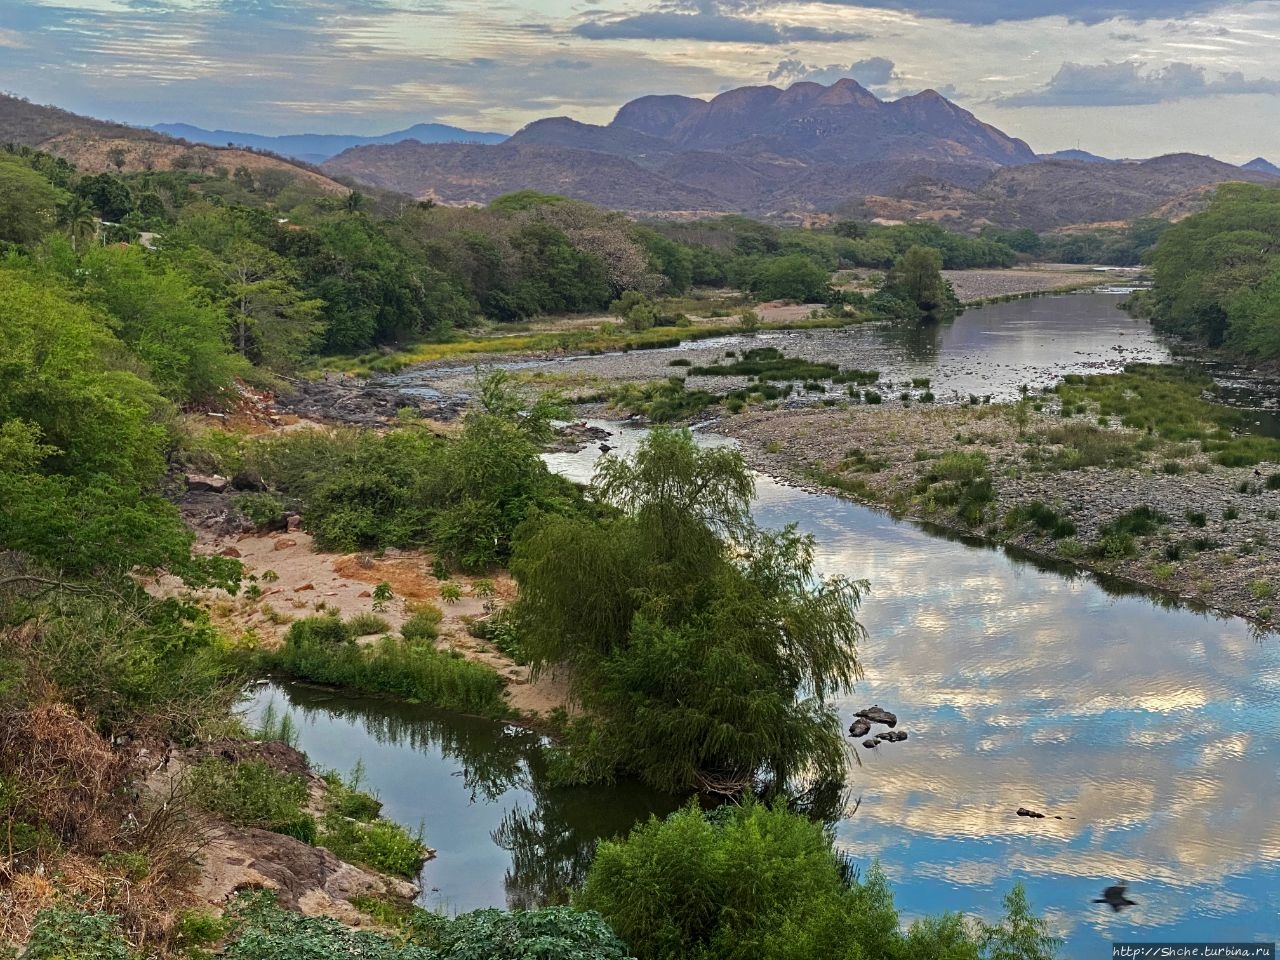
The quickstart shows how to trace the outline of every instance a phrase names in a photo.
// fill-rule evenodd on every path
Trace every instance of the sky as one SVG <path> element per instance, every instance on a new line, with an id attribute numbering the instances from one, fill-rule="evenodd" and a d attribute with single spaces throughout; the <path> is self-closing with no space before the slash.
<path id="1" fill-rule="evenodd" d="M 0 90 L 94 116 L 143 125 L 168 122 L 267 134 L 314 132 L 375 134 L 429 120 L 508 133 L 539 117 L 563 115 L 604 124 L 626 100 L 657 92 L 709 97 L 735 86 L 815 80 L 826 84 L 850 75 L 887 100 L 932 88 L 1042 152 L 1076 147 L 1113 157 L 1142 157 L 1177 151 L 1205 152 L 1236 163 L 1261 155 L 1280 162 L 1280 1 L 1192 0 L 0 0 Z"/>

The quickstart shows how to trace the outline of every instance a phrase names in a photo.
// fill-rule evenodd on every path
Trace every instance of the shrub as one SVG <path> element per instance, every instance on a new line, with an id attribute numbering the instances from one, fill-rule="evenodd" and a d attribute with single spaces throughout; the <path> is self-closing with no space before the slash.
<path id="1" fill-rule="evenodd" d="M 1239 512 L 1234 506 L 1225 508 L 1223 515 L 1223 521 L 1228 522 L 1236 520 L 1239 518 Z"/>
<path id="2" fill-rule="evenodd" d="M 206 758 L 193 768 L 190 775 L 194 799 L 201 807 L 239 826 L 253 827 L 287 835 L 307 843 L 315 843 L 317 832 L 315 820 L 304 808 L 309 797 L 304 777 L 276 772 L 262 760 L 231 762 L 218 758 Z"/>
<path id="3" fill-rule="evenodd" d="M 302 679 L 366 692 L 392 695 L 414 702 L 422 702 L 438 707 L 489 716 L 504 716 L 507 712 L 503 699 L 503 682 L 497 673 L 487 666 L 425 645 L 393 637 L 385 637 L 368 647 L 347 643 L 336 645 L 330 642 L 312 639 L 308 633 L 295 634 L 292 626 L 284 646 L 268 661 L 275 667 Z M 310 618 L 320 620 L 337 618 Z"/>
<path id="4" fill-rule="evenodd" d="M 1058 513 L 1039 501 L 1033 501 L 1010 510 L 1006 518 L 1006 525 L 1013 529 L 1029 522 L 1039 530 L 1047 534 L 1054 539 L 1059 539 L 1075 536 L 1076 526 L 1071 520 L 1061 517 Z"/>
<path id="5" fill-rule="evenodd" d="M 880 393 L 872 390 L 866 390 L 863 395 L 865 402 L 871 405 L 877 405 L 882 403 L 883 399 Z"/>
<path id="6" fill-rule="evenodd" d="M 132 960 L 134 955 L 128 942 L 121 933 L 118 918 L 108 913 L 89 911 L 70 906 L 55 906 L 43 909 L 37 914 L 22 960 Z"/>
<path id="7" fill-rule="evenodd" d="M 431 641 L 437 639 L 439 632 L 439 625 L 443 617 L 442 611 L 432 606 L 428 606 L 416 610 L 402 625 L 400 631 L 401 635 L 406 641 L 417 642 Z"/>
<path id="8" fill-rule="evenodd" d="M 362 612 L 354 615 L 347 620 L 346 625 L 348 632 L 355 637 L 377 634 L 387 634 L 391 628 L 390 623 L 383 617 L 371 612 Z"/>
<path id="9" fill-rule="evenodd" d="M 286 643 L 297 646 L 312 645 L 322 646 L 327 645 L 336 646 L 348 643 L 354 639 L 354 634 L 350 626 L 342 621 L 335 613 L 305 618 L 292 623 L 286 636 Z"/>
<path id="10" fill-rule="evenodd" d="M 252 523 L 258 530 L 283 528 L 285 516 L 285 503 L 279 496 L 267 493 L 251 493 L 236 497 L 233 503 L 233 508 Z"/>
<path id="11" fill-rule="evenodd" d="M 1268 581 L 1259 579 L 1251 582 L 1249 587 L 1251 596 L 1256 600 L 1261 600 L 1270 599 L 1274 594 L 1274 585 Z"/>
<path id="12" fill-rule="evenodd" d="M 885 877 L 874 866 L 861 881 L 833 851 L 831 839 L 820 824 L 785 810 L 750 801 L 740 807 L 726 806 L 705 814 L 693 803 L 662 821 L 654 818 L 634 828 L 626 840 L 602 843 L 575 905 L 598 911 L 640 960 L 737 960 L 754 956 L 780 960 L 895 958 L 899 960 L 976 957 L 984 945 L 990 957 L 1038 960 L 1053 956 L 1057 942 L 1045 935 L 1043 921 L 1033 916 L 1019 887 L 1007 898 L 1005 922 L 969 928 L 959 916 L 947 915 L 916 921 L 905 933 Z"/>
<path id="13" fill-rule="evenodd" d="M 1204 528 L 1207 522 L 1207 518 L 1204 512 L 1188 510 L 1185 515 L 1186 521 L 1193 527 L 1200 528 Z"/>
<path id="14" fill-rule="evenodd" d="M 1169 475 L 1179 475 L 1183 473 L 1183 467 L 1181 463 L 1177 461 L 1167 461 L 1162 464 L 1162 472 Z"/>
<path id="15" fill-rule="evenodd" d="M 1265 486 L 1268 491 L 1273 491 L 1280 490 L 1280 473 L 1273 473 L 1266 478 Z"/>
<path id="16" fill-rule="evenodd" d="M 427 856 L 421 832 L 411 833 L 398 824 L 384 820 L 366 823 L 332 812 L 324 818 L 319 843 L 341 859 L 400 877 L 413 878 L 418 874 Z"/>
<path id="17" fill-rule="evenodd" d="M 440 596 L 443 601 L 448 604 L 452 604 L 458 602 L 463 596 L 462 589 L 457 583 L 447 582 L 440 587 Z"/>

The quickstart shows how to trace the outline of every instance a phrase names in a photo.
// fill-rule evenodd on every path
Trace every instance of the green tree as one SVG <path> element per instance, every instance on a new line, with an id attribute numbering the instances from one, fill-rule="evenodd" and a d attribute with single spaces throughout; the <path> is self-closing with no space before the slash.
<path id="1" fill-rule="evenodd" d="M 813 570 L 813 542 L 789 529 L 775 534 L 758 530 L 750 519 L 751 477 L 739 453 L 728 448 L 700 449 L 687 431 L 653 430 L 632 461 L 607 457 L 596 475 L 592 496 L 618 513 L 604 520 L 575 517 L 547 518 L 518 541 L 511 565 L 522 591 L 516 613 L 525 649 L 537 665 L 569 664 L 572 693 L 589 708 L 593 721 L 576 726 L 563 774 L 574 780 L 608 779 L 620 772 L 632 772 L 656 787 L 675 792 L 698 788 L 737 793 L 753 785 L 774 791 L 806 779 L 835 779 L 843 773 L 846 753 L 828 696 L 851 685 L 858 672 L 855 646 L 864 634 L 855 616 L 863 585 L 837 578 L 821 579 Z"/>
<path id="2" fill-rule="evenodd" d="M 224 314 L 178 270 L 137 247 L 96 249 L 85 256 L 75 274 L 85 286 L 86 295 L 115 320 L 117 334 L 147 364 L 153 383 L 169 398 L 178 401 L 215 401 L 229 387 L 241 366 L 230 351 Z"/>
<path id="3" fill-rule="evenodd" d="M 0 153 L 0 243 L 27 244 L 40 239 L 53 228 L 60 208 L 67 195 L 17 157 Z"/>
<path id="4" fill-rule="evenodd" d="M 58 225 L 65 231 L 74 251 L 83 250 L 91 244 L 97 233 L 98 226 L 93 207 L 85 198 L 73 194 L 59 206 L 57 215 Z"/>
<path id="5" fill-rule="evenodd" d="M 753 294 L 765 300 L 786 299 L 807 302 L 825 301 L 829 293 L 830 272 L 802 253 L 789 255 L 763 260 L 749 277 L 749 288 Z"/>
<path id="6" fill-rule="evenodd" d="M 897 259 L 885 279 L 883 291 L 917 308 L 924 320 L 945 319 L 954 315 L 958 306 L 955 296 L 948 281 L 942 276 L 943 256 L 936 248 L 919 245 L 911 247 Z"/>
<path id="7" fill-rule="evenodd" d="M 664 820 L 654 818 L 634 828 L 626 840 L 602 843 L 575 905 L 599 912 L 640 960 L 807 960 L 818 956 L 835 960 L 980 960 L 1045 960 L 1054 956 L 1055 942 L 1042 936 L 1043 921 L 1033 916 L 1019 888 L 1006 902 L 1010 915 L 1003 924 L 972 926 L 956 913 L 918 919 L 905 932 L 886 880 L 875 866 L 860 880 L 852 877 L 850 866 L 833 852 L 831 836 L 820 825 L 796 814 L 750 800 L 743 805 L 703 813 L 694 803 Z"/>

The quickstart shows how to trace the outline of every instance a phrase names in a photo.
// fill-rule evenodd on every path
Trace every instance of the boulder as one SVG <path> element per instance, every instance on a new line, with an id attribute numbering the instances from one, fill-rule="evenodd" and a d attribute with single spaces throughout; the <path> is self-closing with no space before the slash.
<path id="1" fill-rule="evenodd" d="M 905 741 L 908 737 L 907 733 L 903 731 L 888 731 L 877 735 L 876 739 L 883 742 L 891 742 L 893 743 Z"/>
<path id="2" fill-rule="evenodd" d="M 891 727 L 895 727 L 897 723 L 897 718 L 895 714 L 883 709 L 877 705 L 873 706 L 864 710 L 857 712 L 855 716 L 862 718 L 872 723 L 882 724 Z"/>
<path id="3" fill-rule="evenodd" d="M 242 554 L 235 546 L 228 546 L 221 549 L 218 553 L 219 556 L 231 558 L 241 558 Z"/>
<path id="4" fill-rule="evenodd" d="M 230 482 L 227 478 L 216 475 L 205 475 L 190 473 L 184 475 L 188 491 L 223 493 L 228 489 Z"/>
<path id="5" fill-rule="evenodd" d="M 1045 814 L 1023 807 L 1019 807 L 1016 812 L 1017 816 L 1035 819 L 1045 819 Z"/>
<path id="6" fill-rule="evenodd" d="M 866 736 L 870 732 L 871 728 L 870 722 L 863 718 L 857 718 L 851 725 L 849 729 L 849 735 L 855 739 Z"/>
<path id="7" fill-rule="evenodd" d="M 869 738 L 863 741 L 862 745 L 864 748 L 873 749 L 879 746 L 879 741 L 874 738 Z"/>
<path id="8" fill-rule="evenodd" d="M 273 551 L 280 551 L 297 546 L 297 541 L 283 536 L 282 538 L 276 539 L 273 545 Z"/>

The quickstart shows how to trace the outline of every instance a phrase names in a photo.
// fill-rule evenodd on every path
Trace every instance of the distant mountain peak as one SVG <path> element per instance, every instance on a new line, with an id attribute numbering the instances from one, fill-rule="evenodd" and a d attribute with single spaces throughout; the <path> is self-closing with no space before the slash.
<path id="1" fill-rule="evenodd" d="M 183 123 L 159 124 L 150 129 L 190 141 L 215 146 L 237 145 L 270 152 L 312 163 L 320 163 L 352 147 L 373 144 L 385 144 L 413 140 L 423 143 L 498 143 L 506 138 L 501 134 L 472 131 L 448 125 L 425 121 L 403 130 L 376 136 L 365 136 L 341 134 L 260 134 L 222 130 L 209 130 Z"/>
<path id="2" fill-rule="evenodd" d="M 1262 157 L 1258 157 L 1241 166 L 1243 169 L 1272 175 L 1273 176 L 1280 176 L 1280 167 L 1266 159 Z"/>

